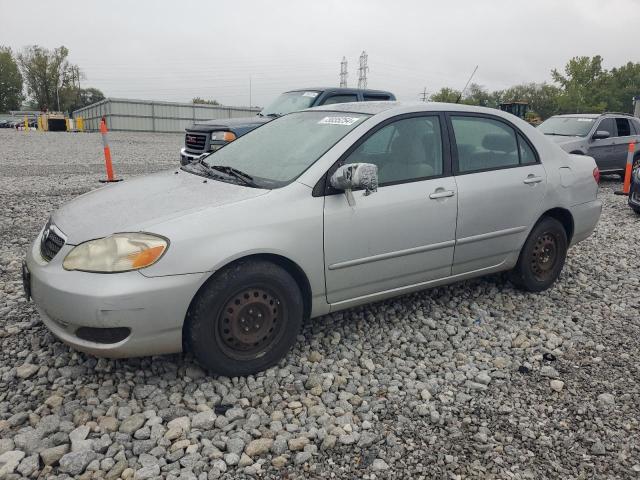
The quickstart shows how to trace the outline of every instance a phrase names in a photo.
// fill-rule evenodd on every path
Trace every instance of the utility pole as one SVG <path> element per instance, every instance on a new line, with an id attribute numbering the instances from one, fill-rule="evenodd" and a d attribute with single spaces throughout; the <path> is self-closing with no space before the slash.
<path id="1" fill-rule="evenodd" d="M 249 81 L 249 108 L 251 108 L 252 104 L 252 79 L 250 74 Z"/>
<path id="2" fill-rule="evenodd" d="M 427 102 L 427 92 L 426 87 L 424 87 L 423 92 L 420 94 L 422 102 Z"/>
<path id="3" fill-rule="evenodd" d="M 340 87 L 347 87 L 347 79 L 348 75 L 347 68 L 347 62 L 346 57 L 343 56 L 343 58 L 340 65 L 341 65 L 340 76 Z"/>
<path id="4" fill-rule="evenodd" d="M 363 51 L 359 58 L 359 70 L 358 89 L 367 89 L 367 73 L 369 69 L 367 64 L 368 58 L 366 51 Z"/>

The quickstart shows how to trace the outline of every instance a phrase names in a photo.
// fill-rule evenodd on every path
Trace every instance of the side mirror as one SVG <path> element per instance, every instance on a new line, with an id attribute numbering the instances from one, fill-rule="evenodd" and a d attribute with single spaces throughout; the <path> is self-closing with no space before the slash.
<path id="1" fill-rule="evenodd" d="M 603 130 L 599 130 L 595 132 L 592 137 L 593 140 L 605 139 L 611 137 L 610 132 Z"/>
<path id="2" fill-rule="evenodd" d="M 377 191 L 378 185 L 378 168 L 376 165 L 367 163 L 355 163 L 341 166 L 337 169 L 331 177 L 330 182 L 331 186 L 336 189 L 345 191 L 346 196 L 350 206 L 356 205 L 353 197 L 352 190 L 365 189 L 364 195 L 367 196 Z"/>

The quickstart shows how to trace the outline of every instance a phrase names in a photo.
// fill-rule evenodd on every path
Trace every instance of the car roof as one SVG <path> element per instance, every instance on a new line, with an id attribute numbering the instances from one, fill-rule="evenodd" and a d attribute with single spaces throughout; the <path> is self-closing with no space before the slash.
<path id="1" fill-rule="evenodd" d="M 423 102 L 417 101 L 413 102 L 399 101 L 368 101 L 366 102 L 357 102 L 333 104 L 307 109 L 309 111 L 326 111 L 375 115 L 392 110 L 397 110 L 399 114 L 403 113 L 428 111 L 439 112 L 447 111 L 484 113 L 496 116 L 501 116 L 507 118 L 513 118 L 512 114 L 504 112 L 500 110 L 492 108 L 461 104 L 434 102 Z"/>
<path id="2" fill-rule="evenodd" d="M 311 87 L 309 88 L 299 88 L 287 91 L 285 93 L 304 91 L 328 91 L 342 93 L 356 93 L 360 92 L 372 94 L 376 94 L 393 95 L 391 92 L 382 90 L 367 89 L 363 89 L 344 87 Z"/>
<path id="3" fill-rule="evenodd" d="M 555 115 L 551 118 L 555 117 L 568 118 L 598 118 L 604 116 L 611 116 L 618 117 L 622 116 L 624 117 L 635 118 L 631 114 L 622 112 L 604 112 L 602 113 L 596 113 L 574 114 L 563 114 Z"/>
<path id="4" fill-rule="evenodd" d="M 554 117 L 569 118 L 597 118 L 603 115 L 604 114 L 596 114 L 587 113 L 583 114 L 565 114 L 553 115 L 552 118 Z"/>

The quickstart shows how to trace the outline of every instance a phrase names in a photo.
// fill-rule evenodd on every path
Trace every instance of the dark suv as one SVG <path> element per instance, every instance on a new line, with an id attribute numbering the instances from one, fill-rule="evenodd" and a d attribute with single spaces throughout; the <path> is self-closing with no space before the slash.
<path id="1" fill-rule="evenodd" d="M 272 103 L 255 116 L 242 118 L 209 120 L 196 123 L 186 129 L 185 142 L 185 147 L 181 149 L 181 161 L 183 165 L 198 158 L 202 155 L 216 150 L 259 126 L 287 113 L 317 106 L 342 103 L 369 101 L 391 101 L 396 99 L 392 93 L 385 91 L 344 88 L 310 88 L 305 89 L 289 91 L 282 94 Z"/>
<path id="2" fill-rule="evenodd" d="M 605 174 L 614 173 L 624 176 L 626 165 L 628 146 L 631 142 L 640 142 L 640 119 L 624 113 L 606 113 L 602 114 L 574 114 L 553 116 L 543 122 L 538 128 L 543 133 L 551 138 L 568 153 L 587 155 L 593 157 L 601 172 Z M 640 151 L 636 150 L 634 160 L 640 159 Z"/>

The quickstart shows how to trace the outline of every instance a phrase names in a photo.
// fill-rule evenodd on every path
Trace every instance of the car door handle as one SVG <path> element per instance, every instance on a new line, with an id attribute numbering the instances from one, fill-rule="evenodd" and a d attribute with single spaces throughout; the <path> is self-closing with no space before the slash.
<path id="1" fill-rule="evenodd" d="M 539 183 L 543 181 L 543 178 L 539 176 L 530 175 L 525 179 L 524 178 L 523 183 L 528 184 L 534 184 Z"/>
<path id="2" fill-rule="evenodd" d="M 455 195 L 455 192 L 451 190 L 446 190 L 438 189 L 429 195 L 430 200 L 431 199 L 438 199 L 442 198 L 451 197 Z"/>

